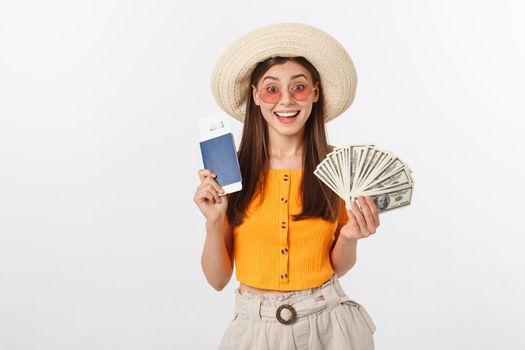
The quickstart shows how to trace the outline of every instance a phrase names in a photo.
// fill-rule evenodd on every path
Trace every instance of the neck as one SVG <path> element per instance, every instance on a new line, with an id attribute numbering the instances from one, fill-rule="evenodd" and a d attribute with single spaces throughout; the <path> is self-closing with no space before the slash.
<path id="1" fill-rule="evenodd" d="M 269 150 L 269 164 L 271 168 L 300 169 L 303 167 L 304 142 L 302 136 L 294 135 L 290 136 L 279 134 L 270 137 Z"/>
<path id="2" fill-rule="evenodd" d="M 275 157 L 279 158 L 286 157 L 302 157 L 304 152 L 304 145 L 303 134 L 293 135 L 289 136 L 270 132 L 269 137 L 269 153 L 270 158 Z"/>

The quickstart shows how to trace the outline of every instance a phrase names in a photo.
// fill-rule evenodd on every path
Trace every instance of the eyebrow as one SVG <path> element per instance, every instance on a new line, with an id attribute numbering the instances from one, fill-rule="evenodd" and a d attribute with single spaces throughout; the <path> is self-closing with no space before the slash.
<path id="1" fill-rule="evenodd" d="M 309 79 L 303 74 L 301 73 L 299 74 L 294 75 L 290 78 L 293 79 L 303 76 L 301 77 L 303 77 L 307 80 Z M 265 79 L 271 79 L 279 81 L 280 79 L 277 78 L 272 76 L 267 76 L 263 79 L 263 83 Z"/>

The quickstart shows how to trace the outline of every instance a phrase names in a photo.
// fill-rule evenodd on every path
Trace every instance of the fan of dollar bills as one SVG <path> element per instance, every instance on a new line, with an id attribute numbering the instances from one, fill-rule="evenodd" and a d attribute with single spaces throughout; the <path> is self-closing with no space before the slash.
<path id="1" fill-rule="evenodd" d="M 396 209 L 410 204 L 414 182 L 411 175 L 412 171 L 395 155 L 390 152 L 380 149 L 371 144 L 360 144 L 358 145 L 346 145 L 336 148 L 316 167 L 314 174 L 332 190 L 345 200 L 346 207 L 350 210 L 350 202 L 354 200 L 359 196 L 370 196 L 380 212 Z"/>

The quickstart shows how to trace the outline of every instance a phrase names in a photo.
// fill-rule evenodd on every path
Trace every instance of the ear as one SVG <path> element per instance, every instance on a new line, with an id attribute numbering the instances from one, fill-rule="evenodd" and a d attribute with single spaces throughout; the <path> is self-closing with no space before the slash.
<path id="1" fill-rule="evenodd" d="M 316 90 L 315 88 L 314 93 L 313 103 L 314 103 L 318 102 L 320 94 L 320 86 L 319 82 L 316 82 L 315 86 Z"/>
<path id="2" fill-rule="evenodd" d="M 257 95 L 257 91 L 256 87 L 252 84 L 252 97 L 254 101 L 254 103 L 258 106 L 260 105 L 260 101 Z"/>

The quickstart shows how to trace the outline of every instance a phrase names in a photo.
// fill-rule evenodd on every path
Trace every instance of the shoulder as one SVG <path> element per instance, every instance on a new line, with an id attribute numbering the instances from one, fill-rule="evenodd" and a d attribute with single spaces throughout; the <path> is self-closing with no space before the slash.
<path id="1" fill-rule="evenodd" d="M 330 150 L 333 151 L 335 148 L 335 146 L 331 145 L 329 145 Z"/>

